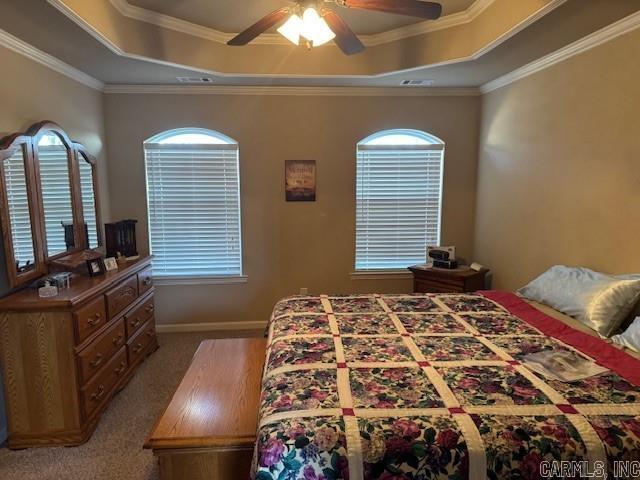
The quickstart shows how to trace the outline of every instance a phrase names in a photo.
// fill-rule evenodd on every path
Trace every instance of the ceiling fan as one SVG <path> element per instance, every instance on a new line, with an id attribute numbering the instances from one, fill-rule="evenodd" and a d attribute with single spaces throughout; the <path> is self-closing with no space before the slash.
<path id="1" fill-rule="evenodd" d="M 321 45 L 333 40 L 346 55 L 350 55 L 362 52 L 366 48 L 355 34 L 338 14 L 333 10 L 324 6 L 328 3 L 334 3 L 341 7 L 361 9 L 417 17 L 425 19 L 434 20 L 441 16 L 442 7 L 439 3 L 419 0 L 293 0 L 296 5 L 289 7 L 284 7 L 272 12 L 227 42 L 230 46 L 241 46 L 249 43 L 263 33 L 287 19 L 278 29 L 280 33 L 293 43 L 299 46 L 301 39 L 309 48 Z"/>

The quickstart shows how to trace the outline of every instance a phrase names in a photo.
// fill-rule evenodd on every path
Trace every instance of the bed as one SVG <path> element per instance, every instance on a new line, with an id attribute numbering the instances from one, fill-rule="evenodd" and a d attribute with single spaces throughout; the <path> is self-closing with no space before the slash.
<path id="1" fill-rule="evenodd" d="M 436 294 L 291 297 L 276 303 L 269 327 L 257 441 L 252 475 L 254 479 L 356 480 L 530 478 L 604 477 L 607 471 L 619 473 L 619 461 L 640 459 L 640 360 L 594 336 L 592 332 L 578 327 L 561 314 L 538 308 L 511 293 L 493 291 L 474 294 Z M 523 355 L 551 349 L 572 349 L 609 370 L 601 375 L 570 383 L 550 380 L 521 364 Z"/>

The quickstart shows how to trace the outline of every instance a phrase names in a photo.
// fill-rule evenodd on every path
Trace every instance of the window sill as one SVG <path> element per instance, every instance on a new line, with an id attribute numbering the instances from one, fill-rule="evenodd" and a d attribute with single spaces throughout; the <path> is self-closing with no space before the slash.
<path id="1" fill-rule="evenodd" d="M 350 275 L 351 280 L 370 280 L 401 279 L 413 279 L 413 275 L 410 271 L 404 270 L 381 270 L 361 271 L 351 272 Z"/>
<path id="2" fill-rule="evenodd" d="M 248 282 L 248 277 L 244 275 L 238 276 L 221 276 L 199 277 L 186 277 L 182 276 L 170 277 L 153 277 L 154 285 L 158 286 L 181 285 L 212 285 L 235 284 L 243 284 Z"/>

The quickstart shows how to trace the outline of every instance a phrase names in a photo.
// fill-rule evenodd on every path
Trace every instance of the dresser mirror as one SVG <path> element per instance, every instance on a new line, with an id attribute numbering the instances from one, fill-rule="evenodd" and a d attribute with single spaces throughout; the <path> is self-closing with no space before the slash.
<path id="1" fill-rule="evenodd" d="M 74 217 L 72 195 L 72 186 L 70 153 L 71 149 L 60 135 L 50 130 L 45 130 L 36 141 L 37 164 L 39 168 L 39 179 L 47 257 L 54 257 L 74 249 L 75 243 L 73 224 Z"/>
<path id="2" fill-rule="evenodd" d="M 65 132 L 57 125 L 51 122 L 42 122 L 33 126 L 25 133 L 17 133 L 0 140 L 0 160 L 2 164 L 0 183 L 1 221 L 7 267 L 7 277 L 12 288 L 22 285 L 48 273 L 48 262 L 73 252 L 100 247 L 102 243 L 97 188 L 96 162 L 83 145 L 71 141 Z"/>
<path id="3" fill-rule="evenodd" d="M 84 216 L 85 230 L 84 235 L 89 249 L 97 248 L 102 245 L 102 234 L 98 220 L 98 205 L 97 201 L 98 197 L 97 192 L 98 190 L 96 168 L 97 169 L 95 158 L 88 154 L 81 145 L 76 144 L 76 161 L 79 167 L 79 178 L 81 194 L 82 208 Z"/>

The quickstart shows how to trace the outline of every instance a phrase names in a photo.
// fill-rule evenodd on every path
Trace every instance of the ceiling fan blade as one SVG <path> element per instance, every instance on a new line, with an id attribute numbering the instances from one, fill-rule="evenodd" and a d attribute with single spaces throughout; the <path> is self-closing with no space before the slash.
<path id="1" fill-rule="evenodd" d="M 350 55 L 359 53 L 363 51 L 365 47 L 355 34 L 337 13 L 331 10 L 327 10 L 323 15 L 323 17 L 331 29 L 336 35 L 334 41 L 346 55 Z"/>
<path id="2" fill-rule="evenodd" d="M 439 3 L 417 0 L 342 0 L 342 4 L 347 7 L 363 9 L 423 18 L 433 20 L 438 19 L 441 15 L 442 11 L 442 7 Z"/>
<path id="3" fill-rule="evenodd" d="M 257 22 L 227 42 L 227 45 L 236 46 L 242 46 L 247 44 L 266 31 L 273 27 L 290 14 L 290 7 L 283 7 L 267 15 Z"/>

